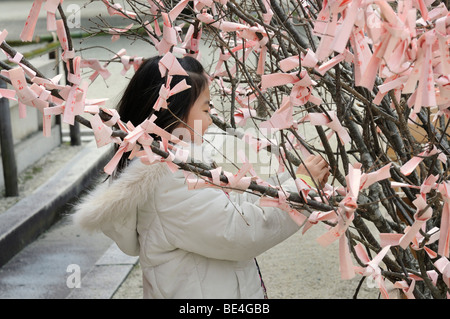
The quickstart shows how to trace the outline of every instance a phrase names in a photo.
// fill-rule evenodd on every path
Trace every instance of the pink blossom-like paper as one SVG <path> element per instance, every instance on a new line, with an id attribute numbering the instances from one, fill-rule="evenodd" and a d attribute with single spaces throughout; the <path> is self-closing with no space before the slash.
<path id="1" fill-rule="evenodd" d="M 179 75 L 188 76 L 187 72 L 186 72 L 178 61 L 176 57 L 170 52 L 167 52 L 159 62 L 159 69 L 162 77 L 166 76 L 166 71 L 168 75 Z"/>
<path id="2" fill-rule="evenodd" d="M 319 211 L 314 211 L 308 218 L 308 220 L 305 224 L 303 228 L 302 233 L 303 234 L 314 225 L 321 221 L 326 221 L 330 220 L 332 221 L 336 221 L 338 216 L 334 210 L 330 210 L 332 211 L 323 212 Z"/>
<path id="3" fill-rule="evenodd" d="M 320 236 L 317 240 L 321 246 L 328 246 L 343 235 L 350 225 L 350 224 L 354 217 L 354 214 L 353 214 L 357 207 L 357 197 L 359 192 L 361 179 L 361 164 L 356 164 L 353 166 L 349 164 L 349 173 L 346 177 L 347 185 L 347 193 L 345 197 L 339 204 L 338 217 L 338 221 L 337 225 L 332 228 L 326 233 Z M 342 251 L 339 253 L 343 254 L 346 253 Z"/>
<path id="4" fill-rule="evenodd" d="M 67 96 L 66 104 L 63 116 L 63 121 L 73 126 L 76 115 L 80 115 L 84 113 L 84 102 L 86 95 L 88 87 L 88 82 L 84 80 L 80 86 L 75 86 L 75 85 L 70 88 L 68 98 Z"/>
<path id="5" fill-rule="evenodd" d="M 449 260 L 445 257 L 441 257 L 441 258 L 434 263 L 434 264 L 439 271 L 440 272 L 441 272 L 444 283 L 450 288 L 450 264 Z"/>
<path id="6" fill-rule="evenodd" d="M 80 68 L 85 68 L 89 67 L 95 71 L 90 77 L 91 82 L 99 75 L 100 75 L 106 80 L 112 75 L 106 67 L 106 63 L 105 65 L 101 65 L 98 59 L 92 58 L 89 59 L 82 59 L 80 64 Z"/>
<path id="7" fill-rule="evenodd" d="M 0 44 L 2 44 L 5 40 L 8 34 L 8 31 L 6 29 L 2 29 L 4 30 L 0 32 Z"/>
<path id="8" fill-rule="evenodd" d="M 176 94 L 190 88 L 191 86 L 187 84 L 186 80 L 184 79 L 178 83 L 172 88 L 170 88 L 170 84 L 172 79 L 172 77 L 170 74 L 167 78 L 166 85 L 162 85 L 159 92 L 159 97 L 156 102 L 154 106 L 154 110 L 158 111 L 162 108 L 163 108 L 167 109 L 168 105 L 167 103 L 167 99 Z"/>
<path id="9" fill-rule="evenodd" d="M 312 87 L 316 84 L 310 77 L 306 70 L 302 70 L 300 73 L 300 79 L 295 72 L 291 73 L 278 73 L 262 75 L 261 80 L 261 89 L 264 90 L 270 87 L 284 85 L 292 83 L 294 85 L 291 91 L 290 98 L 291 103 L 295 106 L 302 105 L 309 101 L 317 105 L 321 104 L 322 100 L 316 97 L 312 94 Z"/>
<path id="10" fill-rule="evenodd" d="M 440 255 L 449 258 L 450 248 L 450 182 L 447 181 L 440 184 L 438 189 L 444 200 L 444 205 L 442 209 L 442 213 L 440 227 L 440 234 L 438 252 Z"/>
<path id="11" fill-rule="evenodd" d="M 283 129 L 287 129 L 293 125 L 293 106 L 290 101 L 289 97 L 284 97 L 280 108 L 276 110 L 268 121 L 265 121 L 259 124 L 259 127 L 275 131 Z"/>
<path id="12" fill-rule="evenodd" d="M 221 19 L 219 20 L 215 20 L 213 16 L 205 12 L 203 12 L 196 15 L 197 19 L 204 23 L 210 24 L 215 27 L 223 31 L 228 32 L 237 31 L 242 30 L 250 28 L 249 27 L 243 24 L 234 22 L 226 21 Z"/>
<path id="13" fill-rule="evenodd" d="M 236 124 L 240 126 L 245 126 L 248 119 L 256 116 L 256 110 L 253 109 L 248 107 L 243 107 L 245 108 L 239 108 L 235 111 L 234 115 Z"/>
<path id="14" fill-rule="evenodd" d="M 411 242 L 415 236 L 426 222 L 432 215 L 432 211 L 431 206 L 427 208 L 427 204 L 423 197 L 418 194 L 416 200 L 412 202 L 416 206 L 417 210 L 416 214 L 414 216 L 415 221 L 402 238 L 400 239 L 399 244 L 405 250 Z"/>
<path id="15" fill-rule="evenodd" d="M 56 30 L 58 38 L 59 41 L 63 50 L 61 57 L 64 61 L 66 61 L 71 58 L 74 58 L 75 54 L 74 50 L 69 50 L 67 36 L 63 20 L 59 19 L 56 22 Z"/>
<path id="16" fill-rule="evenodd" d="M 24 70 L 20 67 L 16 67 L 16 68 L 8 70 L 7 72 L 12 85 L 15 90 L 18 97 L 19 101 L 25 104 L 30 105 L 34 99 L 38 98 L 38 95 L 32 90 L 28 86 L 26 81 L 25 76 Z"/>
<path id="17" fill-rule="evenodd" d="M 24 27 L 20 35 L 21 40 L 24 41 L 32 41 L 32 39 L 37 21 L 38 20 L 38 16 L 41 9 L 42 4 L 44 0 L 34 0 L 28 16 Z"/>
<path id="18" fill-rule="evenodd" d="M 355 246 L 355 250 L 360 260 L 366 264 L 367 266 L 361 269 L 360 273 L 365 276 L 371 276 L 375 281 L 384 299 L 388 299 L 389 297 L 383 278 L 381 274 L 381 269 L 379 268 L 379 264 L 390 249 L 390 246 L 384 247 L 371 261 L 364 247 L 360 242 Z"/>
<path id="19" fill-rule="evenodd" d="M 361 180 L 360 184 L 361 189 L 362 189 L 366 188 L 375 183 L 382 180 L 387 179 L 391 177 L 390 170 L 392 163 L 389 163 L 378 170 L 370 173 L 363 173 L 361 176 Z"/>
<path id="20" fill-rule="evenodd" d="M 286 194 L 282 191 L 278 191 L 278 198 L 271 198 L 264 196 L 259 199 L 259 205 L 262 207 L 276 207 L 282 210 L 287 212 L 291 218 L 297 225 L 302 226 L 305 222 L 307 220 L 306 216 L 305 216 L 296 210 L 289 206 Z"/>
<path id="21" fill-rule="evenodd" d="M 113 42 L 117 41 L 120 37 L 121 33 L 125 33 L 126 32 L 132 28 L 134 24 L 132 23 L 130 24 L 124 28 L 109 28 L 107 32 L 112 35 L 112 42 Z"/>
<path id="22" fill-rule="evenodd" d="M 444 153 L 440 152 L 439 151 L 434 145 L 431 151 L 424 151 L 419 154 L 411 159 L 403 165 L 400 169 L 401 173 L 405 175 L 407 175 L 411 174 L 414 170 L 423 160 L 426 157 L 438 154 L 438 159 L 442 161 L 444 164 L 446 161 L 446 157 Z"/>
<path id="23" fill-rule="evenodd" d="M 324 125 L 328 127 L 333 131 L 328 136 L 329 139 L 334 131 L 337 133 L 340 139 L 342 144 L 344 145 L 350 141 L 351 139 L 348 133 L 341 124 L 339 120 L 335 111 L 328 111 L 327 114 L 323 113 L 310 113 L 304 117 L 301 121 L 309 120 L 312 125 Z M 331 116 L 331 121 L 330 119 L 328 116 Z"/>
<path id="24" fill-rule="evenodd" d="M 99 115 L 95 114 L 90 120 L 91 126 L 94 133 L 95 138 L 97 146 L 99 148 L 110 143 L 111 139 L 112 129 L 103 123 Z"/>
<path id="25" fill-rule="evenodd" d="M 177 33 L 174 27 L 173 26 L 168 14 L 164 12 L 161 12 L 161 13 L 163 20 L 163 37 L 159 43 L 157 47 L 160 56 L 170 52 L 170 49 L 174 46 L 176 46 L 178 41 L 177 37 Z"/>
<path id="26" fill-rule="evenodd" d="M 0 98 L 6 98 L 12 100 L 16 100 L 17 102 L 17 99 L 15 99 L 16 93 L 16 91 L 15 90 L 0 88 Z"/>
<path id="27" fill-rule="evenodd" d="M 132 11 L 124 10 L 122 6 L 121 5 L 117 3 L 113 4 L 111 3 L 107 0 L 102 0 L 102 1 L 105 5 L 107 8 L 108 13 L 110 16 L 117 15 L 124 17 L 136 18 L 136 13 Z"/>

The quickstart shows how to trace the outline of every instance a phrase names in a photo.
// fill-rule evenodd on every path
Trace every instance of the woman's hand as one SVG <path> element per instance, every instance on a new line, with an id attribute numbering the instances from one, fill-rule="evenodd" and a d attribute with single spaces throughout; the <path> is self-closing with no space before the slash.
<path id="1" fill-rule="evenodd" d="M 328 163 L 319 155 L 312 155 L 304 160 L 304 163 L 299 166 L 296 173 L 302 175 L 309 176 L 322 188 L 326 183 L 330 174 L 329 167 Z M 315 186 L 314 184 L 309 186 Z"/>

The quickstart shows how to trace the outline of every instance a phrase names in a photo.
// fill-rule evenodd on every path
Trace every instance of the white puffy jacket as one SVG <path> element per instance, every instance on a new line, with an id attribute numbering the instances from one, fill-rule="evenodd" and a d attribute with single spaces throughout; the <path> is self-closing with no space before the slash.
<path id="1" fill-rule="evenodd" d="M 183 172 L 172 173 L 164 162 L 146 166 L 136 159 L 114 182 L 104 182 L 83 198 L 76 208 L 74 219 L 75 223 L 90 231 L 100 230 L 115 241 L 121 250 L 128 255 L 139 255 L 143 276 L 144 298 L 263 298 L 264 294 L 254 258 L 294 234 L 300 228 L 284 211 L 270 207 L 259 207 L 257 203 L 258 197 L 249 193 L 227 195 L 223 190 L 216 188 L 207 188 L 188 190 Z M 287 185 L 288 189 L 295 190 L 294 184 Z"/>

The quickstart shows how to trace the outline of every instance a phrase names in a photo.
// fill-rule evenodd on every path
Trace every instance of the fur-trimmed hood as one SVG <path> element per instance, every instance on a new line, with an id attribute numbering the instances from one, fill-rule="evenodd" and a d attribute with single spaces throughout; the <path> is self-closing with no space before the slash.
<path id="1" fill-rule="evenodd" d="M 147 201 L 149 194 L 152 194 L 162 178 L 173 175 L 169 168 L 165 162 L 160 162 L 148 165 L 143 163 L 138 159 L 134 159 L 129 165 L 116 179 L 109 179 L 99 184 L 90 192 L 83 196 L 75 207 L 73 217 L 73 222 L 81 228 L 90 232 L 101 231 L 114 240 L 123 251 L 130 255 L 139 255 L 139 250 L 138 234 L 136 229 L 137 219 L 137 208 L 139 204 Z M 211 148 L 193 144 L 189 144 L 188 148 L 194 160 L 198 160 L 208 163 L 212 162 L 211 155 Z"/>
<path id="2" fill-rule="evenodd" d="M 113 180 L 109 179 L 96 186 L 94 190 L 84 196 L 76 206 L 73 218 L 74 222 L 83 228 L 89 231 L 97 231 L 102 229 L 104 225 L 112 222 L 117 223 L 124 223 L 130 214 L 135 213 L 137 205 L 141 202 L 146 201 L 148 195 L 157 184 L 161 177 L 171 173 L 165 163 L 158 163 L 150 165 L 146 165 L 137 160 L 131 162 L 125 173 L 120 175 L 117 179 Z"/>
<path id="3" fill-rule="evenodd" d="M 124 173 L 114 180 L 107 180 L 96 186 L 94 190 L 85 195 L 76 206 L 73 218 L 73 222 L 80 227 L 90 232 L 101 231 L 114 240 L 117 244 L 126 254 L 133 255 L 139 255 L 139 247 L 138 234 L 136 229 L 137 215 L 137 205 L 146 201 L 148 196 L 154 189 L 158 185 L 158 181 L 164 176 L 168 174 L 172 174 L 165 163 L 158 163 L 150 165 L 146 165 L 137 160 L 133 160 Z"/>

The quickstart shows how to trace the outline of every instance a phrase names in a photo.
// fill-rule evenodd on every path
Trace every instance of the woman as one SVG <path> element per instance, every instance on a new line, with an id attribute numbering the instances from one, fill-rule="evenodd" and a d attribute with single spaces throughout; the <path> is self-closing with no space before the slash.
<path id="1" fill-rule="evenodd" d="M 265 298 L 265 289 L 260 277 L 255 257 L 286 239 L 300 228 L 285 212 L 277 208 L 257 206 L 258 196 L 247 193 L 240 194 L 228 193 L 219 188 L 205 188 L 189 190 L 182 170 L 172 173 L 165 163 L 146 165 L 137 160 L 129 161 L 125 153 L 118 167 L 116 176 L 112 181 L 103 183 L 85 197 L 77 207 L 74 217 L 76 223 L 88 230 L 100 230 L 113 239 L 124 253 L 131 255 L 139 255 L 143 276 L 144 298 Z M 192 143 L 197 143 L 211 122 L 209 114 L 209 81 L 200 63 L 192 58 L 177 59 L 189 76 L 174 76 L 171 83 L 172 87 L 184 79 L 191 88 L 168 98 L 168 109 L 161 109 L 154 113 L 157 117 L 155 124 L 169 132 L 179 129 L 189 130 Z M 145 61 L 132 78 L 118 106 L 119 116 L 124 123 L 131 121 L 135 126 L 144 121 L 152 112 L 166 78 L 161 76 L 158 68 L 159 56 Z M 323 183 L 328 176 L 328 166 L 322 158 L 311 156 L 306 162 L 309 172 L 316 181 Z M 297 191 L 291 178 L 282 185 L 285 190 Z M 305 166 L 299 166 L 297 173 L 306 174 Z"/>

